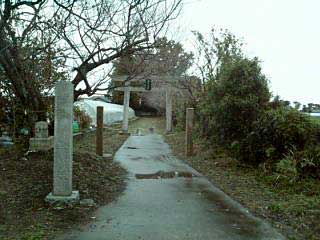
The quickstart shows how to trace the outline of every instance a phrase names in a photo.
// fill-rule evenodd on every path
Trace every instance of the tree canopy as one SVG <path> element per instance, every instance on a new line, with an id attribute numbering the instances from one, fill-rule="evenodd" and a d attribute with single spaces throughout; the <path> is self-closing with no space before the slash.
<path id="1" fill-rule="evenodd" d="M 104 0 L 95 0 L 91 1 L 83 0 L 29 0 L 21 1 L 5 0 L 0 2 L 0 70 L 4 76 L 1 85 L 9 86 L 10 92 L 18 101 L 28 109 L 29 115 L 33 112 L 46 112 L 46 106 L 43 96 L 45 92 L 49 93 L 56 80 L 70 79 L 74 85 L 74 93 L 75 99 L 84 94 L 91 95 L 100 90 L 106 90 L 112 61 L 121 57 L 131 55 L 136 52 L 154 47 L 155 40 L 165 33 L 169 22 L 177 17 L 180 12 L 182 0 L 118 0 L 114 1 Z"/>

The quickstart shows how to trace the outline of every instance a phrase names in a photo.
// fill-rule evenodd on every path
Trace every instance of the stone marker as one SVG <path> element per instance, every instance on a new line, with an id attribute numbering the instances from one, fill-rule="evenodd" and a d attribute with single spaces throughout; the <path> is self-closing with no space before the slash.
<path id="1" fill-rule="evenodd" d="M 98 106 L 97 109 L 97 115 L 96 120 L 97 118 L 96 140 L 96 154 L 100 156 L 103 156 L 103 111 L 104 111 L 102 106 Z"/>
<path id="2" fill-rule="evenodd" d="M 48 123 L 45 121 L 40 121 L 35 123 L 35 137 L 29 139 L 29 151 L 31 152 L 42 151 L 46 151 L 53 148 L 53 136 L 49 137 L 48 130 Z"/>
<path id="3" fill-rule="evenodd" d="M 193 144 L 192 135 L 193 127 L 194 109 L 192 108 L 187 108 L 186 111 L 186 133 L 185 137 L 186 151 L 186 156 L 191 156 L 193 153 Z"/>
<path id="4" fill-rule="evenodd" d="M 35 137 L 38 138 L 48 138 L 48 126 L 47 122 L 43 121 L 40 121 L 35 123 Z"/>
<path id="5" fill-rule="evenodd" d="M 113 158 L 113 154 L 108 153 L 104 153 L 102 157 L 106 160 L 112 160 Z"/>
<path id="6" fill-rule="evenodd" d="M 0 138 L 0 145 L 4 147 L 10 147 L 14 145 L 14 144 L 11 137 L 10 138 L 7 132 L 3 132 L 1 137 Z"/>
<path id="7" fill-rule="evenodd" d="M 172 132 L 172 92 L 170 87 L 169 86 L 166 90 L 166 132 L 168 133 Z"/>
<path id="8" fill-rule="evenodd" d="M 93 199 L 82 199 L 79 204 L 83 206 L 93 207 L 98 205 L 95 203 Z"/>
<path id="9" fill-rule="evenodd" d="M 55 202 L 59 201 L 64 202 L 71 202 L 79 200 L 79 191 L 72 191 L 72 170 L 73 148 L 73 134 L 72 130 L 73 114 L 73 83 L 66 81 L 60 81 L 55 84 L 55 111 L 54 134 L 54 162 L 53 185 L 53 192 L 46 197 L 46 200 L 50 202 Z"/>

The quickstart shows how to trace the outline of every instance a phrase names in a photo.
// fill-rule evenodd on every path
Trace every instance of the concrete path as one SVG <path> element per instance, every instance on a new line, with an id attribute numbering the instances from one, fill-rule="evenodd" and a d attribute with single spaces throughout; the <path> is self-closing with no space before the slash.
<path id="1" fill-rule="evenodd" d="M 223 240 L 250 239 L 264 239 L 268 240 L 284 238 L 267 224 L 251 215 L 250 213 L 219 190 L 197 172 L 174 157 L 169 148 L 160 135 L 152 134 L 143 136 L 131 136 L 116 154 L 115 160 L 120 162 L 129 172 L 127 188 L 121 197 L 116 202 L 100 208 L 96 213 L 96 218 L 94 222 L 85 227 L 82 231 L 70 233 L 58 239 L 79 240 L 172 240 L 176 239 L 187 240 L 209 240 L 219 239 Z"/>

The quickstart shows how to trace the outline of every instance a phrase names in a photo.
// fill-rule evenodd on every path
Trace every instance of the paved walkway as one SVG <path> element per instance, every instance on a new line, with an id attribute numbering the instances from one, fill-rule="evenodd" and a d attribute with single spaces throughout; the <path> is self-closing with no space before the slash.
<path id="1" fill-rule="evenodd" d="M 115 160 L 120 162 L 129 172 L 127 188 L 121 197 L 115 202 L 100 208 L 96 213 L 96 220 L 80 232 L 72 232 L 58 239 L 79 240 L 172 240 L 178 239 L 185 240 L 209 240 L 219 239 L 223 240 L 250 239 L 264 239 L 269 240 L 285 239 L 267 224 L 249 214 L 246 210 L 212 185 L 212 184 L 193 169 L 172 156 L 169 146 L 165 143 L 160 135 L 151 134 L 143 136 L 131 136 L 116 154 Z"/>

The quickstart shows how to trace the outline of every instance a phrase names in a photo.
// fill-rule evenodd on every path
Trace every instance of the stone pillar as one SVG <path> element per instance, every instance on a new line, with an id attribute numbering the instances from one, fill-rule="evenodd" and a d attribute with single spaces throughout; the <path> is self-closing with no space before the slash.
<path id="1" fill-rule="evenodd" d="M 186 152 L 186 156 L 191 156 L 193 153 L 193 142 L 192 137 L 193 125 L 194 113 L 194 109 L 192 108 L 187 108 L 186 111 L 186 131 L 185 136 Z"/>
<path id="2" fill-rule="evenodd" d="M 47 122 L 43 121 L 40 121 L 35 123 L 35 137 L 29 139 L 29 152 L 46 151 L 47 151 L 53 148 L 53 136 L 49 137 L 48 130 L 48 126 Z"/>
<path id="3" fill-rule="evenodd" d="M 73 115 L 73 99 L 74 101 L 73 93 L 74 89 L 72 83 L 67 81 L 60 81 L 55 84 L 55 111 L 54 134 L 54 159 L 53 188 L 53 192 L 47 196 L 46 200 L 50 202 L 62 201 L 65 202 L 79 200 L 79 191 L 72 191 L 72 171 L 73 149 L 73 133 L 72 129 Z"/>
<path id="4" fill-rule="evenodd" d="M 128 132 L 128 128 L 129 110 L 130 92 L 130 82 L 126 80 L 124 90 L 123 107 L 123 121 L 122 130 L 125 134 L 126 133 Z"/>
<path id="5" fill-rule="evenodd" d="M 48 138 L 48 123 L 44 121 L 40 121 L 35 123 L 35 138 Z"/>
<path id="6" fill-rule="evenodd" d="M 100 156 L 103 156 L 103 108 L 102 106 L 98 106 L 97 109 L 97 115 L 96 120 L 97 118 L 96 140 L 96 154 Z"/>
<path id="7" fill-rule="evenodd" d="M 166 131 L 167 133 L 172 132 L 172 92 L 170 87 L 169 86 L 166 90 Z"/>

